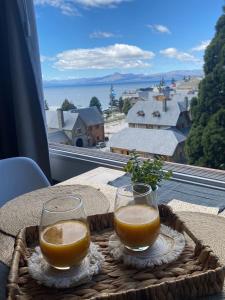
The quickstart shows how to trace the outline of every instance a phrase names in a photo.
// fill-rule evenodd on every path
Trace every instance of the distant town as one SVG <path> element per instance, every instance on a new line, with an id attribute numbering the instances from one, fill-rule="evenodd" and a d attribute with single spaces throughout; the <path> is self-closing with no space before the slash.
<path id="1" fill-rule="evenodd" d="M 131 151 L 136 150 L 142 157 L 149 158 L 159 156 L 169 161 L 185 163 L 186 159 L 184 149 L 185 141 L 192 124 L 192 120 L 190 112 L 190 103 L 192 98 L 197 96 L 200 77 L 184 76 L 183 80 L 175 80 L 173 77 L 169 82 L 161 78 L 158 84 L 152 86 L 148 86 L 134 90 L 125 90 L 117 100 L 116 91 L 113 84 L 109 85 L 109 107 L 103 111 L 99 100 L 94 94 L 90 101 L 89 107 L 77 108 L 69 99 L 65 99 L 60 107 L 56 110 L 49 110 L 47 100 L 45 103 L 46 117 L 48 129 L 48 136 L 49 142 L 88 148 L 96 148 L 100 151 L 110 152 L 129 155 Z"/>

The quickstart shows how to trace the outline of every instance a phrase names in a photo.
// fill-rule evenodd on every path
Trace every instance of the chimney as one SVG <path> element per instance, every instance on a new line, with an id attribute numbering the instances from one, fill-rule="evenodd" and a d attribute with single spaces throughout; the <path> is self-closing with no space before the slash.
<path id="1" fill-rule="evenodd" d="M 162 99 L 162 111 L 165 112 L 167 111 L 167 97 L 164 97 L 163 101 Z"/>
<path id="2" fill-rule="evenodd" d="M 58 108 L 57 111 L 57 115 L 58 119 L 59 129 L 62 129 L 64 126 L 64 119 L 63 110 L 60 108 Z"/>

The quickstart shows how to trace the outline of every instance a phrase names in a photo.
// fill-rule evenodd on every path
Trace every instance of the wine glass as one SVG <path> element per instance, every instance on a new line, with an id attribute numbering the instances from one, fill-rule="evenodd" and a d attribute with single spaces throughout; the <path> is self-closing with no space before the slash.
<path id="1" fill-rule="evenodd" d="M 87 222 L 87 218 L 84 209 L 82 199 L 74 195 L 60 195 L 44 203 L 41 218 L 39 230 L 39 236 L 40 248 L 44 258 L 52 267 L 63 270 L 70 269 L 72 266 L 80 264 L 87 254 L 90 246 L 90 234 Z"/>
<path id="2" fill-rule="evenodd" d="M 151 194 L 152 190 L 150 186 L 146 184 L 140 183 L 134 183 L 134 184 L 123 186 L 117 189 L 115 204 L 114 217 L 114 225 L 116 233 L 120 240 L 125 246 L 127 248 L 133 251 L 143 251 L 148 249 L 154 243 L 158 236 L 160 228 L 160 219 L 159 214 L 158 207 Z"/>

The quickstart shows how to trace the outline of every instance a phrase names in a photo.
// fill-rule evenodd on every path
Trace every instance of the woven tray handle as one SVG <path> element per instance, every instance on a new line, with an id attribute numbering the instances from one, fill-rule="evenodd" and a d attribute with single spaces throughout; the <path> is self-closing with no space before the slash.
<path id="1" fill-rule="evenodd" d="M 20 230 L 17 236 L 14 248 L 13 254 L 13 258 L 8 279 L 8 281 L 7 288 L 9 292 L 8 296 L 8 300 L 12 300 L 16 298 L 16 297 L 19 293 L 18 279 L 19 271 L 19 265 L 20 261 L 24 256 L 26 249 L 25 240 L 26 228 Z"/>

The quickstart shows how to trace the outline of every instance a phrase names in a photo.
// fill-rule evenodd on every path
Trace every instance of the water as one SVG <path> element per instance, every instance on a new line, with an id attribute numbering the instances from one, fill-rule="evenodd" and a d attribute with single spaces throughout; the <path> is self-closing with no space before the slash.
<path id="1" fill-rule="evenodd" d="M 65 98 L 70 99 L 68 100 L 72 102 L 78 107 L 85 107 L 89 106 L 90 99 L 95 96 L 100 100 L 103 109 L 106 109 L 109 105 L 110 83 L 105 85 L 85 86 L 63 87 L 52 87 L 44 88 L 44 96 L 47 101 L 50 108 L 54 108 L 60 107 Z M 114 89 L 116 93 L 116 97 L 118 100 L 124 91 L 134 90 L 140 88 L 145 88 L 150 86 L 150 82 L 146 83 L 140 83 L 118 84 L 114 84 Z"/>

